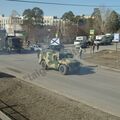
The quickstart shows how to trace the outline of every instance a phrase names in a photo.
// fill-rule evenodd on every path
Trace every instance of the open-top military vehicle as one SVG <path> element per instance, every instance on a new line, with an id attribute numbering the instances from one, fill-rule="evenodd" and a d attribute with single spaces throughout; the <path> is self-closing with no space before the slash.
<path id="1" fill-rule="evenodd" d="M 73 58 L 73 54 L 69 52 L 65 51 L 60 52 L 51 50 L 45 50 L 41 51 L 41 52 L 39 56 L 39 64 L 43 67 L 41 68 L 48 70 L 46 69 L 52 68 L 58 70 L 63 74 L 65 75 L 71 72 L 73 72 L 79 70 L 80 66 L 80 62 L 76 60 Z"/>

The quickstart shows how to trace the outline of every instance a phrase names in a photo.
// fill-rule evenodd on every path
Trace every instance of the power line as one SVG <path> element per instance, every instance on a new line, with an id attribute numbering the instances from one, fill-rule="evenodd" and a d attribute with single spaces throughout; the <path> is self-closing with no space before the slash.
<path id="1" fill-rule="evenodd" d="M 80 4 L 65 4 L 61 3 L 49 2 L 36 1 L 22 0 L 5 0 L 8 1 L 20 2 L 31 3 L 44 4 L 53 5 L 66 6 L 81 7 L 79 6 L 84 7 L 117 7 L 115 8 L 119 7 L 120 7 L 120 6 L 116 6 L 108 5 L 106 6 L 94 5 Z"/>

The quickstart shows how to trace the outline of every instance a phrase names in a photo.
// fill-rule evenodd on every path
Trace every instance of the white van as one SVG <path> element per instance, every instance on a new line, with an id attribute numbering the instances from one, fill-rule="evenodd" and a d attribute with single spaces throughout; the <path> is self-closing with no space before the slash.
<path id="1" fill-rule="evenodd" d="M 97 35 L 95 41 L 94 39 L 94 44 L 101 44 L 99 43 L 103 40 L 101 39 L 106 35 Z"/>
<path id="2" fill-rule="evenodd" d="M 87 42 L 87 37 L 85 36 L 77 36 L 75 41 L 74 42 L 74 46 L 77 48 L 79 48 L 81 43 L 86 42 Z"/>

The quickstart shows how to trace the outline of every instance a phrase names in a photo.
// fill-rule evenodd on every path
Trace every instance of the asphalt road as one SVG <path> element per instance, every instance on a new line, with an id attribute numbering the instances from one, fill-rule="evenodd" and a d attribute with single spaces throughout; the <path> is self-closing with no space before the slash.
<path id="1" fill-rule="evenodd" d="M 37 85 L 48 89 L 57 93 L 71 98 L 89 105 L 91 106 L 112 114 L 120 117 L 120 74 L 116 72 L 105 70 L 104 69 L 89 65 L 83 65 L 80 70 L 80 74 L 65 75 L 67 76 L 62 75 L 58 72 L 53 70 L 46 71 L 44 72 L 40 70 L 40 67 L 37 60 L 37 55 L 35 54 L 23 54 L 19 55 L 17 54 L 15 55 L 1 55 L 0 58 L 0 71 L 7 72 L 17 76 L 18 77 L 22 79 L 30 82 Z"/>

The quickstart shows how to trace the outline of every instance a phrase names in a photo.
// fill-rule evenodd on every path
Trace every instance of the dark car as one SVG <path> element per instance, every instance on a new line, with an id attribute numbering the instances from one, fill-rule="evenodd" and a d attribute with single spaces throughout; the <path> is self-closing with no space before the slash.
<path id="1" fill-rule="evenodd" d="M 110 36 L 104 36 L 101 40 L 99 44 L 102 45 L 111 45 L 112 44 L 113 36 L 112 35 Z"/>
<path id="2" fill-rule="evenodd" d="M 87 46 L 87 42 L 81 42 L 80 45 L 81 48 L 87 48 L 88 44 Z"/>

